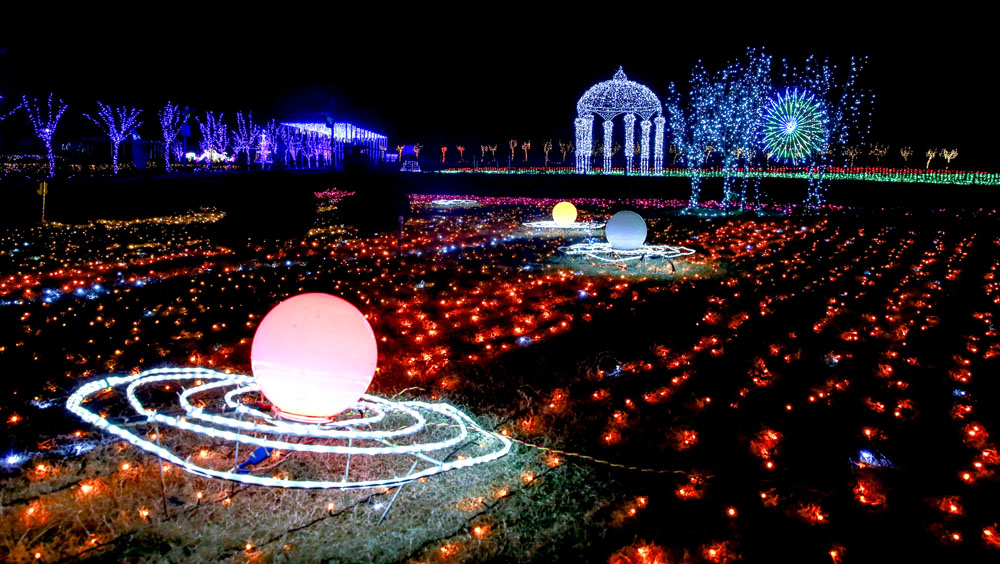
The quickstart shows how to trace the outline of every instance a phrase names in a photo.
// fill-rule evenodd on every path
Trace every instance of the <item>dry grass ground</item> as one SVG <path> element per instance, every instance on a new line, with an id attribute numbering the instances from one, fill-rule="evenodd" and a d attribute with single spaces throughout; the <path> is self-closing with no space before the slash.
<path id="1" fill-rule="evenodd" d="M 581 555 L 595 540 L 585 536 L 601 530 L 613 497 L 590 468 L 572 465 L 533 449 L 519 446 L 502 459 L 405 484 L 392 506 L 397 489 L 337 491 L 253 487 L 195 476 L 165 464 L 165 504 L 157 459 L 121 442 L 107 442 L 79 458 L 41 462 L 2 482 L 0 514 L 0 561 L 11 562 L 109 561 L 138 562 L 455 562 L 495 560 L 553 560 Z M 313 454 L 296 453 L 257 473 L 300 478 L 325 477 L 341 469 Z M 232 445 L 206 443 L 204 438 L 168 431 L 162 437 L 170 449 L 202 454 L 222 466 L 232 462 Z M 351 465 L 351 478 L 385 475 L 379 459 L 355 456 Z"/>

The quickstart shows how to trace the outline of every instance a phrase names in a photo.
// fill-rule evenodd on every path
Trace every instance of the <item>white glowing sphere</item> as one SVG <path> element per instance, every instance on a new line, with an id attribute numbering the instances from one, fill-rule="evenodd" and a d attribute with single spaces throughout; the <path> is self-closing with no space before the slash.
<path id="1" fill-rule="evenodd" d="M 635 250 L 642 246 L 645 241 L 647 233 L 647 228 L 642 216 L 632 211 L 622 211 L 617 213 L 608 220 L 605 229 L 605 235 L 612 248 L 618 250 Z"/>
<path id="2" fill-rule="evenodd" d="M 253 375 L 263 394 L 280 412 L 292 419 L 326 418 L 338 414 L 355 403 L 367 390 L 374 376 L 377 360 L 377 344 L 372 328 L 361 312 L 350 303 L 338 297 L 322 293 L 307 293 L 291 297 L 278 304 L 263 318 L 254 335 L 251 351 L 251 363 Z"/>
<path id="3" fill-rule="evenodd" d="M 553 220 L 557 226 L 564 227 L 572 225 L 575 221 L 577 217 L 577 210 L 571 202 L 564 201 L 555 205 L 552 211 Z"/>

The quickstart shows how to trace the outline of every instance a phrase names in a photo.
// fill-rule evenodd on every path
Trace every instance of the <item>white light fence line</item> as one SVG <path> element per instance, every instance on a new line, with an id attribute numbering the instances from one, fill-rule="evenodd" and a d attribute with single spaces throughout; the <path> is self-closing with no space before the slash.
<path id="1" fill-rule="evenodd" d="M 257 485 L 290 488 L 325 488 L 354 489 L 396 486 L 424 477 L 497 459 L 507 454 L 513 445 L 510 439 L 481 428 L 468 415 L 448 404 L 413 401 L 396 402 L 365 394 L 354 407 L 363 417 L 318 424 L 309 424 L 280 420 L 269 414 L 242 404 L 236 399 L 239 395 L 260 391 L 251 376 L 230 375 L 202 368 L 158 368 L 127 376 L 111 376 L 84 384 L 68 398 L 67 408 L 89 424 L 114 435 L 193 474 Z M 336 455 L 403 456 L 414 457 L 432 465 L 418 471 L 414 464 L 406 475 L 389 478 L 351 481 L 347 475 L 340 481 L 280 479 L 208 468 L 182 458 L 163 447 L 105 419 L 83 405 L 97 392 L 126 385 L 126 397 L 134 410 L 154 422 L 217 439 L 283 450 Z M 163 382 L 185 380 L 213 380 L 185 390 L 179 394 L 179 402 L 186 415 L 178 417 L 164 414 L 145 406 L 136 394 L 142 387 Z M 470 439 L 470 435 L 479 437 L 480 446 L 493 445 L 485 454 L 444 462 L 428 455 L 457 445 Z M 437 429 L 451 429 L 451 436 L 445 439 L 407 444 L 392 444 L 388 440 L 405 437 L 419 438 L 419 434 L 428 431 L 427 416 L 446 419 L 446 423 L 432 422 Z M 225 393 L 219 406 L 223 412 L 211 412 L 190 402 L 193 396 L 219 391 L 232 385 L 236 388 Z M 411 423 L 396 429 L 371 429 L 375 425 L 385 422 L 387 414 L 408 418 Z M 349 440 L 348 444 L 304 443 L 284 441 L 284 436 L 324 440 Z M 354 446 L 365 441 L 381 443 L 386 446 Z M 225 416 L 225 412 L 240 414 L 240 419 Z"/>

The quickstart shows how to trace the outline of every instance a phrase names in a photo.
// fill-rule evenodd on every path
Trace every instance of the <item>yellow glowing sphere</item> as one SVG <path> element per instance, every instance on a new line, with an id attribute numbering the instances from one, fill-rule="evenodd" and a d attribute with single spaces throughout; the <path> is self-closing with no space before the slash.
<path id="1" fill-rule="evenodd" d="M 571 225 L 575 222 L 577 215 L 577 210 L 571 202 L 564 201 L 555 205 L 552 212 L 553 219 L 557 226 L 565 227 Z"/>

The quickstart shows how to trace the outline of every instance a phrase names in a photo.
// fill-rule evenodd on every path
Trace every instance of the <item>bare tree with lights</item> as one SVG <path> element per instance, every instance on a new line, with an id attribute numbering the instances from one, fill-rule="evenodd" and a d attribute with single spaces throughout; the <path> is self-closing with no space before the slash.
<path id="1" fill-rule="evenodd" d="M 261 140 L 259 144 L 261 152 L 261 163 L 263 168 L 265 162 L 269 162 L 273 165 L 276 159 L 278 148 L 278 142 L 280 137 L 279 126 L 273 118 L 271 121 L 265 124 L 261 137 Z"/>
<path id="2" fill-rule="evenodd" d="M 908 146 L 904 146 L 899 149 L 900 155 L 904 159 L 904 163 L 907 163 L 909 158 L 913 153 L 913 149 Z"/>
<path id="3" fill-rule="evenodd" d="M 129 134 L 133 129 L 143 125 L 138 119 L 143 110 L 124 106 L 120 107 L 113 107 L 97 101 L 99 109 L 97 120 L 88 114 L 82 114 L 88 119 L 98 126 L 103 128 L 111 141 L 112 149 L 112 156 L 113 174 L 118 174 L 118 161 L 120 144 Z"/>
<path id="4" fill-rule="evenodd" d="M 515 152 L 515 149 L 518 145 L 516 140 L 509 140 L 509 145 L 511 153 L 511 159 L 513 160 Z"/>
<path id="5" fill-rule="evenodd" d="M 200 144 L 203 154 L 207 153 L 209 166 L 213 164 L 216 159 L 216 155 L 222 156 L 228 144 L 228 131 L 226 126 L 223 121 L 223 114 L 219 114 L 217 119 L 212 111 L 206 112 L 204 121 L 197 119 L 202 136 Z"/>
<path id="6" fill-rule="evenodd" d="M 398 156 L 398 160 L 402 163 L 402 153 L 406 146 L 402 145 L 398 145 L 396 148 Z"/>
<path id="7" fill-rule="evenodd" d="M 464 152 L 465 148 L 464 145 L 457 145 L 456 148 L 459 151 L 460 155 L 460 160 L 464 160 Z"/>
<path id="8" fill-rule="evenodd" d="M 529 140 L 527 141 L 523 141 L 521 145 L 521 147 L 524 152 L 525 157 L 524 158 L 525 162 L 529 161 L 528 160 L 528 151 L 530 150 L 531 146 L 531 141 Z"/>
<path id="9" fill-rule="evenodd" d="M 562 162 L 565 163 L 567 156 L 568 151 L 569 153 L 569 144 L 564 143 L 560 140 L 558 143 L 560 152 L 562 156 Z"/>
<path id="10" fill-rule="evenodd" d="M 491 152 L 491 154 L 495 161 L 495 154 L 499 145 L 495 144 L 488 147 Z"/>
<path id="11" fill-rule="evenodd" d="M 441 163 L 445 163 L 446 151 L 447 153 L 448 147 L 446 146 L 442 146 L 441 149 Z"/>
<path id="12" fill-rule="evenodd" d="M 946 169 L 948 169 L 950 165 L 950 162 L 958 156 L 958 149 L 941 149 L 941 155 L 946 161 Z"/>
<path id="13" fill-rule="evenodd" d="M 888 154 L 888 146 L 878 144 L 874 144 L 870 149 L 868 153 L 869 155 L 874 157 L 877 163 Z"/>
<path id="14" fill-rule="evenodd" d="M 926 155 L 927 159 L 925 166 L 926 169 L 929 169 L 930 164 L 933 159 L 939 155 L 939 150 L 940 149 L 936 148 L 926 150 L 925 157 Z"/>
<path id="15" fill-rule="evenodd" d="M 672 82 L 669 86 L 669 94 L 665 105 L 669 118 L 673 141 L 676 147 L 676 157 L 680 158 L 690 177 L 691 183 L 691 195 L 689 200 L 688 209 L 700 208 L 700 193 L 703 176 L 702 169 L 714 148 L 712 144 L 716 135 L 713 125 L 713 113 L 717 106 L 718 88 L 711 80 L 704 66 L 699 63 L 693 67 L 687 96 L 683 97 Z"/>
<path id="16" fill-rule="evenodd" d="M 54 103 L 54 94 L 50 93 L 48 99 L 47 112 L 43 117 L 41 105 L 37 99 L 28 100 L 26 96 L 22 97 L 22 102 L 20 106 L 24 109 L 37 137 L 45 143 L 49 165 L 49 177 L 55 177 L 55 161 L 52 146 L 52 140 L 58 123 L 68 106 L 60 99 Z"/>
<path id="17" fill-rule="evenodd" d="M 290 128 L 286 128 L 289 130 L 288 135 L 288 141 L 286 145 L 286 152 L 291 155 L 291 161 L 292 165 L 295 169 L 300 168 L 299 161 L 303 148 L 303 136 L 302 131 Z"/>
<path id="18" fill-rule="evenodd" d="M 293 135 L 290 128 L 282 126 L 278 128 L 277 135 L 278 143 L 279 148 L 283 148 L 279 160 L 283 160 L 286 168 L 290 166 L 289 155 L 292 154 L 292 137 Z"/>
<path id="19" fill-rule="evenodd" d="M 173 105 L 168 101 L 163 109 L 158 113 L 164 145 L 164 158 L 166 171 L 170 173 L 170 159 L 171 153 L 186 119 L 186 115 L 181 112 L 179 105 Z"/>
<path id="20" fill-rule="evenodd" d="M 856 158 L 861 154 L 862 150 L 860 146 L 847 146 L 844 150 L 846 155 L 849 160 L 849 166 L 853 167 L 855 162 Z"/>
<path id="21" fill-rule="evenodd" d="M 420 152 L 423 147 L 424 146 L 418 143 L 413 146 L 415 154 L 417 161 L 419 161 L 419 156 Z"/>
<path id="22" fill-rule="evenodd" d="M 548 166 L 549 158 L 549 154 L 553 148 L 553 143 L 551 138 L 543 143 L 543 147 L 544 157 L 545 166 Z"/>
<path id="23" fill-rule="evenodd" d="M 237 158 L 239 153 L 245 151 L 247 156 L 247 165 L 248 169 L 252 163 L 250 151 L 256 146 L 261 128 L 253 123 L 252 112 L 249 112 L 245 119 L 242 112 L 237 112 L 236 122 L 237 126 L 236 131 L 232 132 L 232 145 Z"/>

